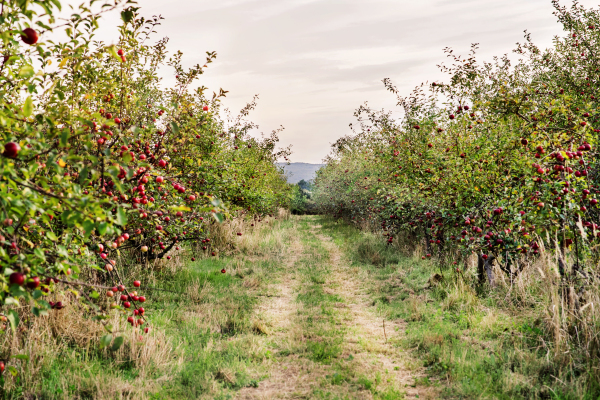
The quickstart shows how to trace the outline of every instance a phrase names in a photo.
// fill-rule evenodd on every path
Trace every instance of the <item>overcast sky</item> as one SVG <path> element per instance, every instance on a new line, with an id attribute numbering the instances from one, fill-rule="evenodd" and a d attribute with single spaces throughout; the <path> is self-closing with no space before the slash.
<path id="1" fill-rule="evenodd" d="M 280 137 L 282 145 L 293 144 L 291 161 L 319 163 L 329 151 L 329 146 L 339 137 L 350 132 L 348 126 L 353 120 L 353 111 L 365 101 L 375 108 L 395 109 L 395 97 L 384 89 L 381 79 L 390 77 L 404 95 L 422 82 L 442 77 L 436 65 L 446 60 L 442 50 L 446 46 L 454 48 L 456 53 L 467 54 L 471 43 L 480 43 L 479 58 L 486 59 L 512 51 L 517 41 L 522 41 L 524 29 L 530 31 L 535 42 L 542 47 L 550 47 L 553 35 L 561 34 L 549 0 L 230 0 L 139 0 L 141 14 L 148 17 L 159 14 L 166 17 L 155 38 L 168 37 L 170 51 L 183 50 L 185 66 L 203 63 L 206 51 L 217 51 L 217 61 L 210 65 L 200 83 L 215 91 L 221 87 L 229 91 L 224 105 L 237 113 L 256 93 L 260 96 L 258 108 L 250 117 L 260 125 L 260 130 L 266 133 L 282 125 L 286 128 Z M 114 43 L 118 16 L 116 12 L 101 22 L 100 38 Z M 581 5 L 598 6 L 600 0 L 581 0 Z M 165 84 L 173 84 L 173 78 L 166 77 Z"/>

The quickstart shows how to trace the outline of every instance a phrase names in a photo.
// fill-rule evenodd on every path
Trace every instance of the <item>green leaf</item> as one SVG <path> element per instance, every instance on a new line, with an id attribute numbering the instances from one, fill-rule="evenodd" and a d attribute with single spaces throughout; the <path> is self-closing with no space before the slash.
<path id="1" fill-rule="evenodd" d="M 85 231 L 85 237 L 88 238 L 91 233 L 95 228 L 95 224 L 94 221 L 90 220 L 85 220 L 83 223 L 84 233 Z"/>
<path id="2" fill-rule="evenodd" d="M 97 229 L 100 236 L 104 235 L 107 231 L 108 227 L 108 223 L 106 222 L 101 222 L 97 224 Z"/>
<path id="3" fill-rule="evenodd" d="M 48 315 L 48 311 L 44 308 L 32 307 L 32 313 L 37 317 L 46 316 Z"/>
<path id="4" fill-rule="evenodd" d="M 58 0 L 51 0 L 52 3 L 57 7 L 60 12 L 62 8 L 60 1 Z"/>
<path id="5" fill-rule="evenodd" d="M 120 337 L 115 338 L 113 344 L 111 348 L 112 351 L 117 351 L 122 345 L 124 341 L 124 339 L 122 336 L 118 336 Z"/>
<path id="6" fill-rule="evenodd" d="M 33 101 L 31 96 L 29 96 L 25 101 L 23 108 L 23 112 L 26 118 L 32 115 L 33 111 Z"/>
<path id="7" fill-rule="evenodd" d="M 57 241 L 58 239 L 58 238 L 52 231 L 48 231 L 46 234 L 46 237 L 52 241 Z"/>
<path id="8" fill-rule="evenodd" d="M 27 355 L 23 354 L 17 354 L 19 355 L 15 355 L 11 357 L 21 360 L 29 360 L 29 357 Z"/>
<path id="9" fill-rule="evenodd" d="M 18 375 L 18 372 L 16 368 L 12 366 L 8 366 L 7 368 L 10 373 L 15 377 Z"/>
<path id="10" fill-rule="evenodd" d="M 95 290 L 91 292 L 89 296 L 94 299 L 98 299 L 99 297 L 99 293 Z"/>
<path id="11" fill-rule="evenodd" d="M 16 299 L 12 297 L 7 297 L 4 302 L 5 305 L 19 305 L 19 301 Z"/>
<path id="12" fill-rule="evenodd" d="M 79 175 L 79 184 L 82 186 L 84 186 L 86 180 L 88 179 L 89 169 L 87 166 L 85 166 Z"/>
<path id="13" fill-rule="evenodd" d="M 64 129 L 61 134 L 60 141 L 61 148 L 62 147 L 66 147 L 68 143 L 69 134 L 69 130 L 68 129 Z"/>
<path id="14" fill-rule="evenodd" d="M 116 218 L 116 223 L 121 226 L 125 226 L 127 223 L 127 215 L 125 211 L 122 207 L 119 207 L 117 211 Z"/>
<path id="15" fill-rule="evenodd" d="M 10 324 L 11 328 L 14 334 L 16 331 L 16 329 L 20 321 L 19 318 L 18 313 L 14 310 L 10 310 L 8 313 L 7 318 Z"/>
<path id="16" fill-rule="evenodd" d="M 178 134 L 179 134 L 179 129 L 178 125 L 174 122 L 171 122 L 170 125 L 173 132 L 173 133 Z"/>
<path id="17" fill-rule="evenodd" d="M 39 299 L 42 295 L 42 292 L 39 290 L 35 290 L 32 295 L 33 299 L 35 300 Z"/>
<path id="18" fill-rule="evenodd" d="M 111 334 L 107 334 L 107 335 L 102 336 L 100 340 L 100 347 L 101 349 L 106 347 L 110 344 L 112 340 L 112 336 Z"/>
<path id="19" fill-rule="evenodd" d="M 34 70 L 32 66 L 30 65 L 25 65 L 19 69 L 19 77 L 24 78 L 28 78 L 34 75 Z"/>
<path id="20" fill-rule="evenodd" d="M 221 213 L 214 213 L 212 214 L 218 223 L 222 223 L 224 220 L 223 214 Z"/>
<path id="21" fill-rule="evenodd" d="M 121 12 L 121 16 L 122 20 L 126 23 L 130 22 L 134 17 L 134 12 L 130 10 L 125 10 Z"/>
<path id="22" fill-rule="evenodd" d="M 117 51 L 115 45 L 110 45 L 112 46 L 107 46 L 106 49 L 109 53 L 111 55 L 116 59 L 119 61 L 121 61 L 121 59 L 119 55 L 118 57 Z"/>
<path id="23" fill-rule="evenodd" d="M 45 261 L 46 260 L 45 255 L 42 249 L 38 247 L 37 246 L 34 250 L 34 255 L 39 258 L 43 261 Z"/>

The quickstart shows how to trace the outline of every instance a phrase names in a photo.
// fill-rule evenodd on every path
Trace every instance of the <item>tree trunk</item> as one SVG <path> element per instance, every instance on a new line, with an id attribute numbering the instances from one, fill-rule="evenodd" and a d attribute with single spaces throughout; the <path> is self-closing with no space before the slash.
<path id="1" fill-rule="evenodd" d="M 491 288 L 495 287 L 495 283 L 492 268 L 492 264 L 495 258 L 491 257 L 486 260 L 484 260 L 482 256 L 478 254 L 478 268 L 477 272 L 479 284 L 483 284 L 486 278 L 486 276 Z"/>

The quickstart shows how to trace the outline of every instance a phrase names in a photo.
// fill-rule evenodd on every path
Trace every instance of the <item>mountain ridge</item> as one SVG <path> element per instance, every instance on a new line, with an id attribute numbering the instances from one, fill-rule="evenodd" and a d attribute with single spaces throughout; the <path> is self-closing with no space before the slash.
<path id="1" fill-rule="evenodd" d="M 293 163 L 279 163 L 278 165 L 283 168 L 288 182 L 293 184 L 297 183 L 302 180 L 308 181 L 313 179 L 316 175 L 316 171 L 326 164 L 317 164 L 298 162 Z"/>

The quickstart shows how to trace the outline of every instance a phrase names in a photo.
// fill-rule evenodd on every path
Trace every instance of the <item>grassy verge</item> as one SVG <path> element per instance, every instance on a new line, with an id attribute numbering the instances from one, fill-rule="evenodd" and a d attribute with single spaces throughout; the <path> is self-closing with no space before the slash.
<path id="1" fill-rule="evenodd" d="M 577 380 L 586 369 L 584 364 L 578 371 L 568 367 L 564 361 L 552 351 L 552 335 L 543 327 L 542 319 L 545 313 L 542 300 L 543 292 L 532 288 L 524 299 L 502 290 L 476 292 L 465 282 L 472 278 L 466 274 L 458 274 L 450 268 L 442 270 L 430 260 L 422 260 L 418 257 L 403 257 L 393 248 L 386 245 L 383 239 L 331 220 L 322 220 L 323 231 L 334 238 L 335 242 L 351 256 L 353 265 L 361 268 L 364 273 L 374 279 L 365 279 L 380 311 L 389 319 L 401 319 L 406 321 L 405 335 L 397 344 L 400 349 L 412 353 L 426 369 L 427 376 L 419 379 L 418 384 L 439 386 L 440 397 L 451 398 L 536 399 L 597 399 L 600 395 L 600 389 L 585 387 Z"/>

